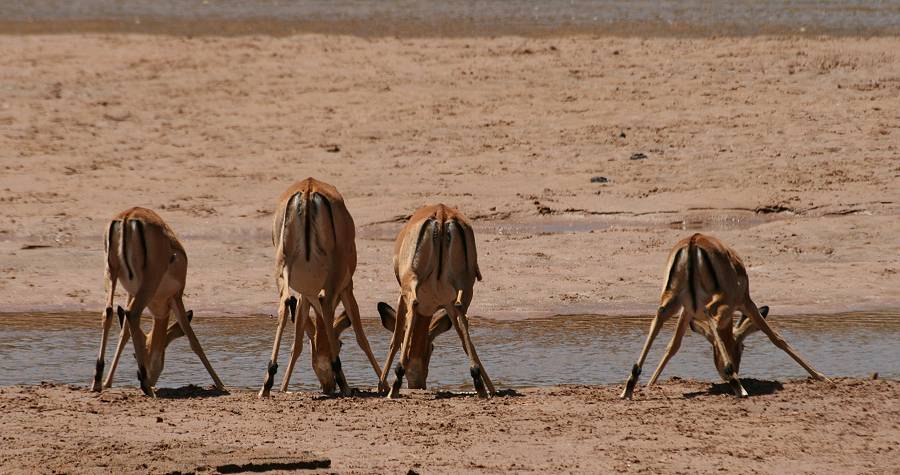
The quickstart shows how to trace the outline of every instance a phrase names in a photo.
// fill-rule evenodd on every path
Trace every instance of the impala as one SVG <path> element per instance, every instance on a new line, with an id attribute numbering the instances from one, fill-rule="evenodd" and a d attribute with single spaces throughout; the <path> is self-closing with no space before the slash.
<path id="1" fill-rule="evenodd" d="M 187 336 L 192 349 L 200 359 L 212 378 L 217 389 L 224 390 L 224 386 L 210 364 L 190 324 L 193 313 L 185 310 L 183 299 L 188 260 L 183 247 L 169 226 L 152 210 L 137 207 L 118 213 L 110 223 L 105 234 L 105 282 L 108 293 L 107 305 L 102 316 L 102 333 L 100 350 L 91 387 L 92 391 L 102 391 L 101 380 L 105 363 L 105 352 L 109 330 L 112 322 L 114 298 L 117 282 L 121 283 L 128 293 L 127 308 L 117 307 L 119 323 L 122 328 L 113 363 L 106 381 L 106 388 L 110 385 L 119 358 L 129 338 L 133 341 L 138 368 L 137 374 L 141 389 L 147 395 L 155 396 L 154 387 L 163 369 L 166 348 L 171 341 L 182 335 Z M 149 336 L 140 328 L 140 317 L 146 307 L 155 316 Z M 172 326 L 167 325 L 172 314 L 176 318 Z"/>
<path id="2" fill-rule="evenodd" d="M 667 363 L 679 349 L 683 335 L 692 324 L 695 330 L 705 335 L 713 345 L 717 369 L 721 377 L 730 385 L 737 397 L 748 396 L 738 377 L 738 368 L 743 338 L 755 329 L 761 330 L 779 348 L 787 353 L 815 379 L 827 379 L 809 364 L 771 327 L 750 297 L 748 276 L 744 264 L 734 251 L 713 237 L 695 234 L 676 244 L 669 256 L 665 280 L 659 306 L 643 348 L 620 397 L 630 399 L 651 346 L 665 321 L 680 312 L 674 335 L 647 386 L 654 384 Z M 741 322 L 736 336 L 733 327 L 733 313 L 738 310 L 750 323 Z"/>
<path id="3" fill-rule="evenodd" d="M 386 385 L 388 371 L 399 347 L 401 355 L 395 371 L 396 378 L 388 397 L 398 397 L 404 374 L 409 378 L 409 388 L 425 388 L 433 338 L 451 327 L 455 328 L 471 363 L 470 372 L 477 392 L 482 397 L 495 393 L 494 386 L 478 357 L 470 336 L 467 310 L 472 300 L 474 281 L 482 279 L 478 265 L 475 239 L 471 223 L 458 210 L 439 204 L 424 207 L 415 212 L 396 238 L 393 261 L 396 278 L 400 286 L 400 295 L 396 313 L 387 304 L 379 303 L 379 310 L 384 326 L 393 332 L 387 358 L 380 377 L 381 384 Z"/>
<path id="4" fill-rule="evenodd" d="M 358 305 L 353 293 L 353 276 L 357 263 L 354 223 L 341 195 L 333 186 L 310 177 L 289 187 L 281 196 L 278 208 L 275 212 L 273 228 L 273 243 L 275 247 L 275 274 L 279 297 L 278 324 L 272 351 L 259 397 L 268 397 L 278 368 L 277 361 L 281 339 L 289 314 L 295 325 L 294 341 L 281 389 L 286 391 L 296 361 L 301 353 L 304 334 L 310 333 L 314 371 L 324 393 L 332 393 L 338 385 L 342 394 L 349 394 L 349 389 L 341 366 L 339 332 L 352 325 L 358 345 L 365 352 L 377 376 L 380 368 L 373 355 L 361 324 Z M 334 319 L 337 303 L 342 304 L 348 318 Z M 290 294 L 292 289 L 299 293 L 299 300 Z M 310 318 L 310 307 L 315 311 L 315 318 Z"/>

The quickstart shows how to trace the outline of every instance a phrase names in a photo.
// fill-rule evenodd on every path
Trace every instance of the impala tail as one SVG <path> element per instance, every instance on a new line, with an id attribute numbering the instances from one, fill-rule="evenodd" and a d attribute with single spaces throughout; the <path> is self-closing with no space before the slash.
<path id="1" fill-rule="evenodd" d="M 129 219 L 126 217 L 119 222 L 114 220 L 110 226 L 110 235 L 115 230 L 117 222 L 120 223 L 119 250 L 119 256 L 120 262 L 126 271 L 128 280 L 134 280 L 136 270 L 144 271 L 148 262 L 146 238 L 144 223 L 138 219 Z M 107 249 L 110 243 L 107 242 Z"/>

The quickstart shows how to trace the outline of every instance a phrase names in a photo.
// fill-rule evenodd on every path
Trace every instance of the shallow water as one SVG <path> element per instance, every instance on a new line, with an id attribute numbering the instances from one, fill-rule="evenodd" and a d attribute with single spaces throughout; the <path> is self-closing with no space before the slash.
<path id="1" fill-rule="evenodd" d="M 271 0 L 220 1 L 216 0 L 82 0 L 78 1 L 60 0 L 20 1 L 0 0 L 0 19 L 23 22 L 95 20 L 117 20 L 135 30 L 154 21 L 162 23 L 163 32 L 166 20 L 206 21 L 224 20 L 230 22 L 252 20 L 251 30 L 264 32 L 269 29 L 282 30 L 277 24 L 292 23 L 301 30 L 315 30 L 362 34 L 386 34 L 405 33 L 432 35 L 470 35 L 565 30 L 599 33 L 668 33 L 743 34 L 803 32 L 850 34 L 887 33 L 900 31 L 900 5 L 896 2 L 872 0 L 831 1 L 815 0 L 727 0 L 712 2 L 704 0 L 650 0 L 632 1 L 610 0 L 523 0 L 485 1 L 469 0 L 416 1 L 400 0 L 374 1 L 348 0 L 294 2 Z M 209 33 L 217 34 L 215 26 L 205 25 Z"/>
<path id="2" fill-rule="evenodd" d="M 646 318 L 591 316 L 561 316 L 549 318 L 502 322 L 472 318 L 473 340 L 488 372 L 499 388 L 568 384 L 614 384 L 623 382 L 644 341 L 649 322 Z M 0 385 L 33 384 L 43 381 L 87 385 L 92 376 L 100 334 L 99 317 L 93 314 L 1 314 L 0 319 Z M 826 316 L 769 316 L 770 320 L 801 354 L 827 375 L 865 377 L 876 371 L 883 378 L 900 378 L 900 313 L 857 313 Z M 225 384 L 235 388 L 259 387 L 271 349 L 276 320 L 268 316 L 218 317 L 198 315 L 193 326 L 210 359 Z M 785 354 L 773 346 L 760 332 L 747 339 L 741 376 L 767 379 L 803 377 L 807 374 Z M 428 381 L 429 388 L 469 389 L 468 362 L 455 333 L 451 331 L 437 339 Z M 701 336 L 690 334 L 663 374 L 663 380 L 672 376 L 717 381 L 709 344 Z M 210 385 L 211 380 L 183 337 L 170 346 L 158 387 L 176 387 L 188 384 Z M 349 332 L 344 334 L 343 365 L 352 386 L 373 387 L 377 379 Z M 292 389 L 312 390 L 319 388 L 310 366 L 308 341 L 292 378 Z M 369 320 L 365 327 L 377 359 L 384 359 L 390 333 Z M 116 386 L 136 386 L 135 366 L 130 345 L 117 371 Z M 672 324 L 662 331 L 644 368 L 644 381 L 649 378 L 671 335 Z M 280 380 L 293 336 L 290 324 L 282 343 Z M 107 350 L 107 368 L 118 336 L 115 332 Z"/>

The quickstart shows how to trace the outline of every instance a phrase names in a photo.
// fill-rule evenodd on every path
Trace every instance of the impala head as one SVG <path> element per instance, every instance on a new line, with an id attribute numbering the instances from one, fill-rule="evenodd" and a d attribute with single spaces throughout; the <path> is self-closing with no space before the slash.
<path id="1" fill-rule="evenodd" d="M 423 323 L 421 327 L 413 329 L 412 343 L 408 365 L 404 368 L 409 388 L 414 389 L 425 389 L 431 355 L 434 348 L 433 342 L 436 337 L 451 328 L 452 324 L 448 315 L 442 309 L 431 319 L 420 319 Z M 378 309 L 382 324 L 387 330 L 393 332 L 396 322 L 396 312 L 391 306 L 383 302 L 379 302 Z"/>
<path id="2" fill-rule="evenodd" d="M 147 363 L 145 384 L 152 387 L 155 386 L 164 368 L 166 347 L 174 340 L 184 335 L 183 331 L 176 323 L 166 329 L 165 325 L 158 325 L 154 319 L 154 325 L 146 339 L 145 344 L 148 354 L 146 359 Z M 127 313 L 121 306 L 117 310 L 120 327 L 126 324 Z M 186 313 L 187 321 L 191 321 L 193 317 L 193 311 L 189 309 Z"/>
<path id="3" fill-rule="evenodd" d="M 744 345 L 744 340 L 750 335 L 759 330 L 749 317 L 742 315 L 733 331 L 734 338 L 733 342 L 733 346 L 729 349 L 732 353 L 732 358 L 734 362 L 734 372 L 739 371 Z M 692 321 L 691 326 L 693 331 L 703 334 L 713 347 L 715 364 L 718 372 L 723 379 L 727 379 L 724 369 L 724 361 L 718 349 L 713 340 L 713 336 L 709 333 L 710 329 L 705 325 L 696 325 Z M 768 317 L 769 306 L 763 306 L 759 308 L 760 315 L 764 318 Z"/>

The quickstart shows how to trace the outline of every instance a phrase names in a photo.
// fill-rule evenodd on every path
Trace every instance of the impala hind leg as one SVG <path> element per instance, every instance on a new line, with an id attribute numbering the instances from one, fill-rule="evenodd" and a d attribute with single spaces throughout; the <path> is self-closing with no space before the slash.
<path id="1" fill-rule="evenodd" d="M 104 388 L 110 388 L 112 384 L 115 372 L 119 363 L 121 355 L 130 338 L 130 328 L 127 324 L 123 324 L 120 333 L 115 353 L 105 380 L 103 384 Z"/>
<path id="2" fill-rule="evenodd" d="M 283 256 L 280 245 L 275 255 L 279 256 L 276 261 L 276 284 L 278 289 L 279 295 L 278 322 L 272 350 L 264 378 L 264 382 L 263 386 L 258 394 L 259 398 L 269 397 L 271 389 L 274 383 L 274 379 L 278 366 L 277 361 L 281 340 L 288 316 L 289 308 L 292 315 L 296 310 L 297 299 L 290 295 L 289 285 L 290 279 L 288 273 L 288 266 L 284 264 Z"/>
<path id="3" fill-rule="evenodd" d="M 394 326 L 390 342 L 387 356 L 380 374 L 379 383 L 379 388 L 381 392 L 386 392 L 388 373 L 398 350 L 402 340 L 400 339 L 401 329 L 405 329 L 405 321 L 407 310 L 405 301 L 401 293 L 397 307 L 397 310 L 394 322 Z M 379 313 L 382 317 L 383 321 L 387 312 L 387 305 L 379 303 L 378 308 Z"/>
<path id="4" fill-rule="evenodd" d="M 412 331 L 415 325 L 415 321 L 418 317 L 417 312 L 418 303 L 415 299 L 415 294 L 406 299 L 407 306 L 404 319 L 405 321 L 403 337 L 400 347 L 400 359 L 395 370 L 395 374 L 396 378 L 388 394 L 387 398 L 397 398 L 402 385 L 402 381 L 405 373 L 405 368 L 409 362 L 409 354 L 411 349 Z M 398 311 L 397 326 L 401 322 Z M 395 335 L 399 332 L 399 328 L 395 328 Z"/>
<path id="5" fill-rule="evenodd" d="M 120 328 L 120 332 L 117 345 L 111 365 L 103 384 L 104 389 L 110 388 L 112 384 L 114 375 L 125 347 L 130 339 L 130 327 L 126 323 L 123 316 L 119 316 L 118 321 Z M 133 299 L 130 295 L 127 301 L 127 305 L 131 305 Z"/>
<path id="6" fill-rule="evenodd" d="M 689 327 L 690 322 L 693 317 L 693 313 L 686 308 L 684 308 L 680 316 L 673 336 L 659 364 L 651 378 L 648 382 L 647 386 L 652 386 L 656 381 L 670 359 L 677 353 L 684 335 Z"/>
<path id="7" fill-rule="evenodd" d="M 288 365 L 281 386 L 281 392 L 287 392 L 289 382 L 297 360 L 302 352 L 303 342 L 305 335 L 305 329 L 309 315 L 310 305 L 307 299 L 301 296 L 300 305 L 299 316 L 296 315 L 295 310 L 296 304 L 292 305 L 291 310 L 292 318 L 295 324 L 295 329 L 294 340 Z"/>
<path id="8" fill-rule="evenodd" d="M 748 296 L 745 301 L 744 307 L 741 311 L 751 319 L 757 328 L 767 335 L 774 345 L 784 351 L 809 373 L 815 379 L 820 380 L 831 381 L 815 369 L 800 356 L 774 329 L 769 326 L 767 322 L 763 317 L 753 301 Z"/>
<path id="9" fill-rule="evenodd" d="M 496 391 L 492 382 L 484 368 L 477 354 L 469 332 L 468 318 L 462 311 L 462 306 L 459 302 L 459 297 L 456 305 L 448 305 L 445 308 L 462 341 L 464 348 L 470 359 L 470 371 L 475 388 L 480 397 L 484 398 L 494 395 Z M 487 391 L 484 390 L 487 385 Z"/>
<path id="10" fill-rule="evenodd" d="M 638 382 L 641 371 L 653 342 L 657 336 L 662 326 L 666 321 L 677 313 L 681 306 L 676 296 L 670 292 L 665 292 L 661 299 L 661 303 L 656 315 L 652 321 L 649 332 L 642 350 L 637 361 L 632 368 L 631 373 L 620 396 L 623 399 L 631 399 L 634 389 Z"/>
<path id="11" fill-rule="evenodd" d="M 189 316 L 184 306 L 181 295 L 176 295 L 172 300 L 172 308 L 178 324 L 189 342 L 191 348 L 201 361 L 214 382 L 216 388 L 220 391 L 225 391 L 224 385 L 212 367 L 201 345 L 192 329 Z"/>
<path id="12" fill-rule="evenodd" d="M 367 357 L 377 377 L 379 377 L 379 392 L 387 391 L 386 384 L 382 384 L 380 378 L 380 368 L 373 354 L 361 322 L 358 304 L 353 294 L 352 287 L 349 287 L 342 293 L 341 300 L 351 322 L 358 345 L 363 351 Z"/>
<path id="13" fill-rule="evenodd" d="M 104 280 L 105 286 L 108 290 L 108 295 L 107 304 L 102 315 L 102 327 L 101 342 L 98 357 L 95 364 L 95 370 L 91 386 L 91 391 L 98 392 L 102 391 L 101 380 L 103 376 L 105 361 L 105 354 L 108 338 L 109 331 L 113 317 L 113 305 L 117 279 L 115 272 L 111 270 L 107 264 L 104 275 Z"/>

